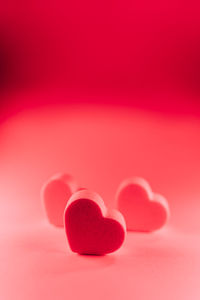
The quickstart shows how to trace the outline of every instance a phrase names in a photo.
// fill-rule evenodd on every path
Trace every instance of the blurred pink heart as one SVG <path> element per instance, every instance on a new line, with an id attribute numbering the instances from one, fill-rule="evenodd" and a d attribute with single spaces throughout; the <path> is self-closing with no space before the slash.
<path id="1" fill-rule="evenodd" d="M 117 203 L 119 211 L 121 211 L 126 221 L 127 226 L 127 230 L 133 231 L 144 232 L 151 232 L 161 228 L 166 222 L 169 217 L 169 209 L 168 204 L 166 200 L 162 195 L 153 193 L 148 183 L 144 179 L 140 178 L 130 178 L 122 182 L 117 192 Z"/>
<path id="2" fill-rule="evenodd" d="M 78 186 L 76 182 L 72 176 L 64 173 L 60 173 L 53 176 L 44 184 L 41 192 L 41 196 L 43 200 L 47 216 L 50 223 L 58 227 L 64 227 L 63 218 L 63 214 L 67 203 L 69 199 L 74 192 L 78 190 Z"/>

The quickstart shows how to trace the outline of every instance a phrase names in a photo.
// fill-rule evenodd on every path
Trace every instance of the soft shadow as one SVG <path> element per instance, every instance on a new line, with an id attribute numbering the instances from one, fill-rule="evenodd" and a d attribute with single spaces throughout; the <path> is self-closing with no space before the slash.
<path id="1" fill-rule="evenodd" d="M 13 238 L 12 242 L 13 252 L 14 250 L 22 261 L 22 263 L 26 263 L 28 259 L 28 263 L 33 271 L 42 273 L 47 274 L 66 274 L 70 272 L 81 271 L 87 271 L 99 269 L 103 269 L 108 267 L 115 263 L 115 257 L 113 254 L 107 255 L 81 255 L 73 253 L 70 249 L 67 240 L 64 230 L 57 229 L 49 225 L 44 224 L 43 226 L 35 226 L 25 229 L 24 231 L 20 230 Z"/>
<path id="2" fill-rule="evenodd" d="M 158 258 L 167 258 L 180 257 L 184 256 L 184 250 L 182 246 L 182 235 L 173 228 L 165 228 L 153 233 L 142 233 L 128 232 L 127 237 L 127 252 L 132 255 L 139 257 Z"/>

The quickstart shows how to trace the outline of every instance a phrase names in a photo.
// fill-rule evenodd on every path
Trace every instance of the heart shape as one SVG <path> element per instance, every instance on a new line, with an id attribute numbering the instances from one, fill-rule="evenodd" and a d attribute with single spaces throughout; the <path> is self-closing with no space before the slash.
<path id="1" fill-rule="evenodd" d="M 78 186 L 76 182 L 72 176 L 64 173 L 60 173 L 51 177 L 43 186 L 41 191 L 41 195 L 44 205 L 46 214 L 48 219 L 50 223 L 58 227 L 64 227 L 63 219 L 63 215 L 67 202 L 71 196 L 78 188 Z"/>
<path id="2" fill-rule="evenodd" d="M 121 183 L 116 196 L 117 206 L 124 216 L 125 220 L 126 220 L 127 230 L 133 231 L 146 232 L 151 232 L 160 229 L 165 224 L 169 217 L 169 207 L 167 202 L 165 198 L 161 195 L 153 193 L 148 182 L 141 178 L 133 178 L 127 179 Z"/>
<path id="3" fill-rule="evenodd" d="M 125 238 L 126 225 L 123 216 L 116 210 L 112 210 L 108 211 L 101 197 L 97 193 L 84 189 L 86 190 L 81 190 L 72 195 L 67 204 L 64 215 L 64 219 L 65 229 L 69 244 L 72 251 L 80 254 L 101 255 L 113 252 L 121 246 Z"/>

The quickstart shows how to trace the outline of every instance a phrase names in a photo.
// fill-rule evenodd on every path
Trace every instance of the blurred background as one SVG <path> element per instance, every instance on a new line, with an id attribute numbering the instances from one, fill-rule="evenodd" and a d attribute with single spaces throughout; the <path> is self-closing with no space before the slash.
<path id="1" fill-rule="evenodd" d="M 79 101 L 126 103 L 146 108 L 184 112 L 191 111 L 196 112 L 197 105 L 199 111 L 200 79 L 200 22 L 199 17 L 200 9 L 198 1 L 185 1 L 181 3 L 176 0 L 163 1 L 155 0 L 129 1 L 115 1 L 111 0 L 98 2 L 89 0 L 83 1 L 78 0 L 72 1 L 20 1 L 8 0 L 1 6 L 0 15 L 0 85 L 1 99 L 6 94 L 15 94 L 20 92 L 55 89 L 79 98 Z M 44 100 L 33 99 L 35 104 Z M 165 96 L 164 101 L 160 100 L 160 95 Z M 26 100 L 23 105 L 32 100 Z M 65 98 L 64 102 L 71 101 Z M 190 104 L 196 106 L 191 108 Z M 8 102 L 8 98 L 4 101 Z"/>
<path id="2" fill-rule="evenodd" d="M 100 1 L 82 0 L 37 0 L 33 1 L 17 0 L 7 0 L 0 4 L 0 236 L 0 296 L 1 300 L 70 299 L 131 299 L 199 300 L 200 238 L 200 55 L 200 1 L 156 0 L 104 0 Z M 143 176 L 150 184 L 154 192 L 162 194 L 168 201 L 171 212 L 171 218 L 165 229 L 152 235 L 128 234 L 126 242 L 119 252 L 105 257 L 85 257 L 72 254 L 66 242 L 64 231 L 58 230 L 48 224 L 40 196 L 41 187 L 48 178 L 58 172 L 65 172 L 74 176 L 80 186 L 92 189 L 100 194 L 108 207 L 116 207 L 115 193 L 121 181 L 132 176 Z"/>
<path id="3" fill-rule="evenodd" d="M 199 230 L 200 226 L 197 207 L 199 200 L 200 102 L 200 7 L 198 1 L 185 1 L 180 5 L 179 1 L 146 1 L 116 1 L 110 0 L 98 2 L 89 0 L 83 1 L 21 1 L 7 0 L 0 8 L 0 81 L 1 119 L 0 138 L 2 191 L 5 190 L 2 205 L 8 205 L 8 211 L 18 201 L 23 201 L 14 211 L 22 210 L 22 214 L 28 218 L 37 216 L 40 209 L 39 192 L 42 182 L 57 171 L 71 172 L 82 184 L 102 193 L 108 204 L 113 205 L 115 191 L 121 180 L 128 176 L 138 175 L 146 177 L 155 188 L 168 197 L 172 208 L 172 220 L 182 228 L 189 229 L 185 219 L 191 217 L 190 225 L 192 229 Z M 18 192 L 17 200 L 13 201 L 13 194 Z M 26 201 L 30 194 L 36 200 Z M 194 204 L 194 210 L 190 211 L 187 206 Z M 27 186 L 27 194 L 25 197 L 24 182 Z M 7 186 L 16 186 L 10 190 Z"/>

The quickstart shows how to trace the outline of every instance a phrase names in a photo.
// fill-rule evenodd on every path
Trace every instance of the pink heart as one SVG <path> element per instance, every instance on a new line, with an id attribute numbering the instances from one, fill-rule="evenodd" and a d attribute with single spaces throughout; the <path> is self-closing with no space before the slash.
<path id="1" fill-rule="evenodd" d="M 125 238 L 125 233 L 126 227 L 124 219 L 120 212 L 116 210 L 108 211 L 102 199 L 97 193 L 86 190 L 81 190 L 72 195 L 65 209 L 64 218 L 65 228 L 68 241 L 72 251 L 81 254 L 101 255 L 113 252 L 121 246 Z"/>
<path id="2" fill-rule="evenodd" d="M 46 214 L 50 223 L 58 227 L 64 227 L 63 218 L 63 214 L 67 203 L 70 197 L 78 188 L 78 186 L 76 182 L 72 176 L 64 173 L 60 173 L 53 176 L 44 184 L 41 193 L 42 198 L 44 203 Z"/>
<path id="3" fill-rule="evenodd" d="M 133 231 L 146 232 L 151 232 L 161 228 L 166 222 L 169 216 L 169 209 L 168 204 L 165 198 L 161 195 L 153 193 L 148 183 L 144 179 L 140 178 L 132 178 L 124 180 L 120 186 L 117 192 L 117 197 L 116 195 L 118 209 L 122 212 L 126 221 L 127 226 L 127 230 Z"/>

